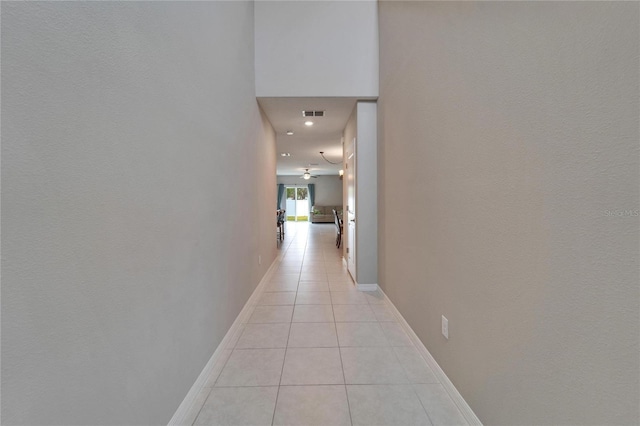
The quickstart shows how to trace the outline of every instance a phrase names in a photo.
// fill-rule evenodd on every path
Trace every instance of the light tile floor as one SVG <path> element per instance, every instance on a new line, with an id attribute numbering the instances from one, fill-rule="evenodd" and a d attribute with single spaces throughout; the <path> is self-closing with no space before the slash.
<path id="1" fill-rule="evenodd" d="M 335 228 L 329 224 L 287 223 L 285 239 L 281 245 L 278 263 L 253 311 L 212 374 L 198 398 L 189 422 L 198 425 L 467 425 L 465 419 L 400 325 L 380 293 L 364 293 L 356 290 L 341 259 L 342 250 L 335 247 Z"/>

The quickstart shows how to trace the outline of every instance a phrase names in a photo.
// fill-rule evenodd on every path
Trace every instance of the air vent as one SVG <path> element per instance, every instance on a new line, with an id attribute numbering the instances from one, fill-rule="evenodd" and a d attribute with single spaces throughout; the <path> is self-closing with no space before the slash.
<path id="1" fill-rule="evenodd" d="M 302 113 L 303 117 L 322 117 L 325 115 L 325 111 L 303 110 Z"/>

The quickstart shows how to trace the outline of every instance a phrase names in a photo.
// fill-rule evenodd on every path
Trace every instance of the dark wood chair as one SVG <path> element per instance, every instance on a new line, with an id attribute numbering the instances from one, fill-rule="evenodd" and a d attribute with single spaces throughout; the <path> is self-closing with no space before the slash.
<path id="1" fill-rule="evenodd" d="M 336 228 L 336 247 L 340 249 L 343 230 L 343 223 L 341 219 L 340 219 L 336 210 L 332 208 L 332 210 L 334 217 L 334 221 Z"/>
<path id="2" fill-rule="evenodd" d="M 286 211 L 284 210 L 277 210 L 277 237 L 280 241 L 284 239 L 285 232 L 285 228 L 284 224 L 286 220 L 286 215 L 285 217 Z"/>

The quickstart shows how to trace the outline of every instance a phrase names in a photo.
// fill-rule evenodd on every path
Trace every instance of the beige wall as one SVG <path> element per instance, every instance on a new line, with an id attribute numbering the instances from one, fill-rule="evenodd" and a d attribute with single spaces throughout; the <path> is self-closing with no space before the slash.
<path id="1" fill-rule="evenodd" d="M 378 51 L 377 0 L 341 1 L 312 0 L 308 1 L 272 1 L 258 0 L 255 5 L 255 74 L 257 97 L 352 97 L 357 96 L 374 97 L 378 96 Z"/>
<path id="2" fill-rule="evenodd" d="M 379 108 L 380 152 L 380 283 L 484 424 L 639 424 L 639 306 L 638 229 L 639 3 L 605 2 L 445 2 L 380 2 L 381 80 Z M 440 334 L 441 314 L 449 319 L 450 340 Z"/>
<path id="3" fill-rule="evenodd" d="M 167 424 L 274 258 L 276 247 L 273 207 L 276 196 L 275 134 L 255 103 L 252 2 L 17 2 L 2 5 L 2 424 L 93 425 Z"/>
<path id="4" fill-rule="evenodd" d="M 357 284 L 362 285 L 378 285 L 378 278 L 377 209 L 377 192 L 375 182 L 377 182 L 377 104 L 372 101 L 359 101 L 356 106 L 357 115 L 356 136 L 356 255 Z"/>

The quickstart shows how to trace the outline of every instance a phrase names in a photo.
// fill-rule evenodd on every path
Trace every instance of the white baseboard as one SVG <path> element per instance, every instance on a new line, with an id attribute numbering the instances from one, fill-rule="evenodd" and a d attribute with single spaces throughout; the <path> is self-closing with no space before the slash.
<path id="1" fill-rule="evenodd" d="M 456 405 L 469 424 L 473 426 L 482 426 L 481 422 L 450 380 L 424 345 L 391 301 L 381 289 L 379 290 L 383 295 L 385 300 L 400 324 L 410 338 L 420 354 L 432 370 L 437 378 L 445 389 Z"/>
<path id="2" fill-rule="evenodd" d="M 240 331 L 240 326 L 247 321 L 252 311 L 252 307 L 256 305 L 276 265 L 280 260 L 280 256 L 277 256 L 248 300 L 230 328 L 196 380 L 180 405 L 169 422 L 168 426 L 180 426 L 188 424 L 190 426 L 195 418 L 190 419 L 194 405 L 197 400 L 198 396 L 203 389 L 211 374 L 218 365 L 219 361 L 223 358 L 223 353 L 228 349 L 229 343 L 235 341 L 236 334 Z"/>
<path id="3" fill-rule="evenodd" d="M 379 289 L 379 288 L 378 284 L 362 284 L 356 283 L 356 286 L 357 290 L 362 291 L 375 291 Z"/>

